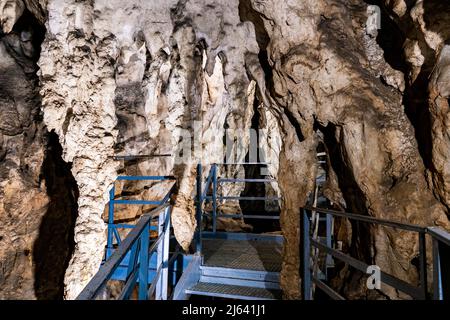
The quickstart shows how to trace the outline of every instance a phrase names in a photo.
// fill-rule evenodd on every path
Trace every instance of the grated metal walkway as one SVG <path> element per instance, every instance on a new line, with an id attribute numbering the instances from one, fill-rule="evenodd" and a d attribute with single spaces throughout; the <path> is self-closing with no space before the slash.
<path id="1" fill-rule="evenodd" d="M 213 239 L 203 239 L 203 245 L 204 261 L 203 265 L 213 267 L 220 267 L 236 269 L 242 269 L 272 272 L 281 272 L 281 256 L 282 244 L 272 241 L 235 240 Z"/>
<path id="2" fill-rule="evenodd" d="M 249 299 L 253 300 L 258 299 L 266 300 L 279 299 L 281 298 L 281 290 L 273 290 L 261 288 L 239 286 L 231 285 L 208 283 L 204 283 L 200 282 L 195 285 L 186 292 L 192 294 L 198 294 L 225 298 L 238 299 Z"/>

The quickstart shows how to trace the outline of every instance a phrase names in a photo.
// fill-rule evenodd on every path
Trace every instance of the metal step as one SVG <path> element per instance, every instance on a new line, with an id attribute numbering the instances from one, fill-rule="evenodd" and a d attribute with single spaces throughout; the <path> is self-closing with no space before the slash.
<path id="1" fill-rule="evenodd" d="M 221 284 L 199 282 L 192 287 L 186 290 L 186 294 L 195 295 L 226 298 L 230 299 L 249 300 L 270 300 L 281 299 L 282 295 L 280 290 L 276 290 L 260 288 L 233 285 Z"/>
<path id="2" fill-rule="evenodd" d="M 281 216 L 277 215 L 252 215 L 232 214 L 217 214 L 216 217 L 219 218 L 237 218 L 254 219 L 258 219 L 279 220 Z M 212 214 L 208 213 L 205 214 L 212 217 Z"/>
<path id="3" fill-rule="evenodd" d="M 240 183 L 251 182 L 274 182 L 277 180 L 272 178 L 258 179 L 249 179 L 251 178 L 246 179 L 240 178 L 242 179 L 236 178 L 237 179 L 227 178 L 220 178 L 219 180 L 218 178 L 218 183 L 229 183 L 236 182 Z"/>
<path id="4" fill-rule="evenodd" d="M 277 272 L 257 271 L 253 270 L 237 269 L 214 267 L 200 266 L 201 274 L 200 281 L 207 283 L 224 284 L 251 287 L 270 289 L 280 290 L 279 278 L 280 274 Z"/>
<path id="5" fill-rule="evenodd" d="M 203 239 L 203 252 L 204 256 L 203 265 L 210 267 L 224 268 L 246 270 L 251 270 L 261 272 L 281 272 L 281 255 L 282 247 L 281 243 L 270 241 L 232 240 L 220 239 Z"/>
<path id="6" fill-rule="evenodd" d="M 200 267 L 202 275 L 206 276 L 217 277 L 223 277 L 230 278 L 251 280 L 258 281 L 279 282 L 280 273 L 278 272 L 261 271 L 244 269 L 225 268 L 221 267 L 213 267 L 202 265 Z"/>
<path id="7" fill-rule="evenodd" d="M 245 279 L 239 279 L 222 277 L 206 276 L 202 275 L 200 278 L 200 282 L 206 283 L 217 284 L 221 284 L 241 286 L 248 287 L 268 289 L 275 290 L 281 290 L 280 284 L 276 282 L 262 281 L 251 280 Z"/>
<path id="8" fill-rule="evenodd" d="M 222 200 L 239 200 L 256 201 L 260 200 L 261 201 L 277 201 L 283 199 L 280 197 L 250 197 L 232 196 L 219 196 L 221 197 L 217 197 L 217 199 Z"/>

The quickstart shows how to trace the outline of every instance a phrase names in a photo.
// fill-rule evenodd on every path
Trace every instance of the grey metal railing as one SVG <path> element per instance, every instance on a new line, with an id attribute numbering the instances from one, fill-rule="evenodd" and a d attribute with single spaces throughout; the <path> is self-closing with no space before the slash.
<path id="1" fill-rule="evenodd" d="M 227 214 L 218 212 L 218 201 L 231 200 L 256 201 L 278 201 L 282 199 L 278 197 L 256 197 L 234 196 L 218 196 L 218 187 L 220 184 L 231 183 L 264 183 L 276 181 L 275 179 L 271 178 L 256 179 L 242 178 L 218 178 L 218 166 L 237 165 L 266 165 L 270 163 L 258 163 L 250 162 L 246 163 L 232 163 L 212 164 L 204 185 L 203 182 L 203 166 L 200 164 L 197 165 L 196 190 L 196 212 L 197 228 L 195 236 L 196 251 L 201 252 L 202 223 L 204 215 L 210 217 L 212 221 L 212 233 L 216 235 L 217 229 L 217 218 L 239 218 L 263 220 L 279 220 L 279 215 L 262 214 L 258 215 L 246 214 Z M 212 206 L 211 214 L 204 212 L 203 208 L 204 202 L 210 202 Z M 207 195 L 210 191 L 211 195 Z"/>
<path id="2" fill-rule="evenodd" d="M 314 248 L 327 254 L 327 257 L 331 256 L 346 263 L 356 269 L 365 273 L 367 272 L 369 265 L 346 254 L 333 248 L 328 242 L 324 243 L 311 237 L 310 216 L 312 211 L 320 212 L 325 214 L 329 217 L 341 217 L 346 219 L 414 232 L 418 234 L 419 246 L 419 286 L 415 286 L 387 273 L 380 271 L 380 281 L 392 287 L 409 295 L 414 299 L 429 299 L 427 280 L 426 245 L 426 235 L 429 234 L 433 240 L 433 298 L 441 300 L 444 298 L 444 288 L 442 276 L 442 262 L 440 258 L 441 247 L 446 246 L 450 249 L 450 234 L 443 230 L 435 227 L 426 228 L 416 225 L 371 217 L 362 215 L 319 208 L 309 206 L 301 209 L 301 253 L 302 261 L 301 265 L 302 285 L 302 293 L 305 300 L 312 300 L 312 285 L 313 283 L 326 294 L 333 299 L 340 300 L 345 300 L 341 295 L 312 273 L 311 260 L 311 250 Z"/>
<path id="3" fill-rule="evenodd" d="M 445 269 L 444 267 L 445 263 L 443 258 L 446 258 L 445 262 L 449 263 L 450 257 L 450 234 L 442 229 L 435 227 L 430 227 L 426 229 L 428 233 L 432 238 L 433 266 L 433 300 L 446 300 L 450 299 L 450 284 L 449 265 L 447 264 Z"/>

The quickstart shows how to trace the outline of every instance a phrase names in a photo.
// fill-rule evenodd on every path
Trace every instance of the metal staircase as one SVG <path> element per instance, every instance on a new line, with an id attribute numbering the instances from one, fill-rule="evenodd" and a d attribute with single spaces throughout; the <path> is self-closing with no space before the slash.
<path id="1" fill-rule="evenodd" d="M 203 245 L 204 249 L 197 282 L 185 289 L 186 295 L 193 295 L 248 300 L 257 300 L 280 299 L 281 295 L 279 280 L 281 265 L 281 239 L 269 239 L 259 238 L 256 234 L 252 241 L 237 237 L 230 239 L 203 239 Z M 221 235 L 230 237 L 230 233 Z"/>
<path id="2" fill-rule="evenodd" d="M 217 179 L 217 165 L 213 165 L 203 186 L 202 167 L 198 165 L 196 215 L 198 227 L 195 234 L 195 254 L 183 253 L 172 236 L 170 224 L 172 186 L 162 200 L 118 200 L 113 189 L 110 194 L 108 229 L 108 241 L 105 252 L 105 258 L 97 273 L 76 299 L 90 300 L 109 298 L 104 293 L 110 279 L 122 282 L 118 299 L 162 300 L 169 299 L 181 300 L 193 298 L 259 300 L 281 299 L 280 283 L 282 235 L 217 232 L 217 217 L 246 217 L 241 214 L 217 214 L 217 201 L 227 201 L 230 197 L 216 195 L 218 182 L 227 183 L 253 182 L 257 179 Z M 418 284 L 411 284 L 380 270 L 381 282 L 409 295 L 414 299 L 432 299 L 441 300 L 450 298 L 449 264 L 450 260 L 450 234 L 436 227 L 426 227 L 310 206 L 301 209 L 301 261 L 302 293 L 305 300 L 314 299 L 318 290 L 334 299 L 343 300 L 343 296 L 331 287 L 326 276 L 330 261 L 339 260 L 364 273 L 368 270 L 368 265 L 335 248 L 331 228 L 333 219 L 344 219 L 417 233 L 418 238 L 420 280 Z M 135 225 L 116 223 L 114 216 L 114 205 L 157 205 L 150 213 L 142 215 Z M 432 275 L 433 293 L 429 292 L 427 269 L 427 236 L 432 244 Z M 124 176 L 118 180 L 172 180 L 175 178 L 155 176 L 135 177 Z M 326 230 L 324 237 L 315 232 L 314 222 L 325 222 Z M 212 216 L 212 230 L 203 229 L 203 216 Z M 319 250 L 325 258 L 319 268 L 315 268 L 316 263 L 314 257 Z M 132 229 L 123 240 L 120 236 L 119 228 Z M 204 207 L 206 201 L 212 202 L 213 212 L 205 212 Z M 273 215 L 251 216 L 255 219 L 278 219 Z M 261 197 L 231 197 L 235 199 L 258 199 Z M 151 230 L 158 234 L 152 236 Z M 263 200 L 274 200 L 268 197 Z"/>
<path id="3" fill-rule="evenodd" d="M 115 187 L 111 188 L 108 218 L 108 236 L 105 251 L 105 258 L 98 272 L 80 294 L 78 300 L 87 300 L 109 298 L 105 291 L 110 280 L 123 282 L 118 299 L 187 299 L 198 296 L 206 296 L 212 298 L 264 300 L 281 298 L 279 275 L 281 268 L 281 249 L 283 238 L 279 235 L 217 232 L 217 217 L 246 218 L 241 214 L 217 214 L 217 201 L 238 200 L 274 200 L 274 197 L 237 197 L 217 196 L 217 185 L 222 183 L 265 182 L 273 181 L 273 179 L 221 179 L 217 177 L 217 165 L 213 165 L 203 190 L 201 180 L 201 166 L 199 166 L 197 193 L 197 212 L 198 226 L 202 225 L 202 216 L 212 216 L 212 230 L 203 230 L 199 227 L 195 237 L 195 254 L 183 253 L 171 234 L 170 219 L 171 207 L 169 203 L 174 183 L 162 200 L 117 199 L 115 192 Z M 156 207 L 153 211 L 142 216 L 136 225 L 117 222 L 114 217 L 115 205 L 152 205 Z M 158 176 L 119 176 L 118 181 L 140 181 L 144 180 L 157 181 L 174 180 L 174 177 Z M 254 219 L 279 219 L 275 215 L 251 216 Z M 214 210 L 210 213 L 204 211 L 204 203 L 210 201 Z M 123 240 L 120 235 L 119 229 L 132 229 Z M 158 237 L 152 237 L 151 231 L 156 232 Z"/>
<path id="4" fill-rule="evenodd" d="M 146 300 L 153 297 L 157 300 L 167 300 L 169 285 L 175 281 L 176 271 L 180 269 L 180 265 L 175 264 L 175 259 L 180 251 L 170 252 L 171 229 L 170 222 L 171 207 L 169 201 L 174 188 L 175 181 L 173 183 L 162 200 L 142 200 L 116 199 L 115 190 L 115 185 L 111 188 L 108 215 L 108 229 L 107 244 L 105 250 L 105 258 L 97 273 L 78 296 L 76 300 L 94 300 L 108 298 L 107 286 L 110 280 L 123 281 L 118 300 L 130 299 L 134 292 L 139 300 Z M 151 212 L 140 217 L 135 225 L 129 224 L 117 223 L 114 218 L 114 211 L 115 205 L 152 205 L 156 207 Z M 175 180 L 174 177 L 160 176 L 119 176 L 116 181 L 158 181 Z M 119 229 L 132 229 L 125 238 L 121 239 Z M 157 238 L 151 237 L 151 231 L 157 232 Z"/>
<path id="5" fill-rule="evenodd" d="M 334 222 L 331 215 L 323 213 L 319 211 L 313 211 L 312 214 L 311 221 L 312 237 L 331 247 L 333 246 Z M 326 182 L 326 172 L 321 165 L 326 163 L 326 152 L 319 152 L 317 156 L 318 171 L 316 177 L 314 191 L 309 201 L 312 207 L 328 208 L 330 203 L 323 193 L 323 189 Z M 334 268 L 335 264 L 333 257 L 330 255 L 322 255 L 319 250 L 314 249 L 311 257 L 313 272 L 316 276 L 318 278 L 322 280 L 327 280 L 330 269 Z M 315 289 L 313 285 L 313 291 Z"/>
<path id="6" fill-rule="evenodd" d="M 281 291 L 279 281 L 281 266 L 281 250 L 283 238 L 279 235 L 218 232 L 216 219 L 220 217 L 233 218 L 266 219 L 270 220 L 279 219 L 279 215 L 264 214 L 256 215 L 245 215 L 241 213 L 223 214 L 217 213 L 218 201 L 236 200 L 259 201 L 268 201 L 281 200 L 277 197 L 217 196 L 217 185 L 225 183 L 240 183 L 273 182 L 275 179 L 240 179 L 218 178 L 218 164 L 213 164 L 211 168 L 204 187 L 202 181 L 202 166 L 198 165 L 197 188 L 197 214 L 198 226 L 202 226 L 203 216 L 212 217 L 212 231 L 206 231 L 199 227 L 196 234 L 196 246 L 198 259 L 191 262 L 196 271 L 183 274 L 175 291 L 174 299 L 187 299 L 191 296 L 198 296 L 228 299 L 259 300 L 281 299 Z M 209 201 L 212 205 L 212 213 L 204 211 L 204 204 Z"/>

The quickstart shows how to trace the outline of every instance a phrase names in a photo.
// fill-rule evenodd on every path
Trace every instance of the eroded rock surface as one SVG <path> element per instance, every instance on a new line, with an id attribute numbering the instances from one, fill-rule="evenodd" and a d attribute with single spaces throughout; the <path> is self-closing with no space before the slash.
<path id="1" fill-rule="evenodd" d="M 58 133 L 64 152 L 64 161 L 73 162 L 72 172 L 79 186 L 79 209 L 75 235 L 76 249 L 66 276 L 67 298 L 74 298 L 95 272 L 101 259 L 104 242 L 104 225 L 101 214 L 106 203 L 109 189 L 117 174 L 120 164 L 111 160 L 113 155 L 171 154 L 173 157 L 145 161 L 125 169 L 125 173 L 155 175 L 174 174 L 178 179 L 178 191 L 172 217 L 177 240 L 187 250 L 195 228 L 193 197 L 196 165 L 202 156 L 205 164 L 222 161 L 222 140 L 225 124 L 242 132 L 244 146 L 248 143 L 247 132 L 253 113 L 253 99 L 255 92 L 255 83 L 246 73 L 260 73 L 256 57 L 259 51 L 251 23 L 240 21 L 237 1 L 227 3 L 213 2 L 205 7 L 203 1 L 158 2 L 140 3 L 116 1 L 99 1 L 89 4 L 72 1 L 50 1 L 47 7 L 49 13 L 48 30 L 40 60 L 44 118 L 46 125 Z M 203 155 L 193 159 L 187 155 L 180 142 L 187 132 L 202 137 L 198 144 L 206 150 Z M 214 24 L 217 20 L 222 21 L 219 28 Z"/>
<path id="2" fill-rule="evenodd" d="M 291 139 L 300 149 L 285 159 L 281 158 L 280 168 L 293 162 L 307 179 L 313 167 L 310 161 L 297 162 L 301 153 L 312 152 L 311 144 L 317 129 L 322 131 L 332 167 L 338 178 L 337 182 L 345 200 L 347 210 L 400 221 L 407 221 L 424 225 L 437 225 L 449 228 L 445 207 L 434 197 L 426 182 L 424 161 L 420 154 L 413 127 L 404 110 L 401 92 L 404 88 L 401 79 L 388 81 L 388 74 L 396 74 L 385 63 L 374 61 L 372 51 L 381 51 L 366 32 L 367 5 L 360 1 L 316 1 L 298 2 L 252 1 L 252 8 L 263 17 L 264 27 L 270 39 L 267 49 L 273 76 L 270 94 L 288 116 L 292 126 L 297 126 L 297 135 L 284 137 L 284 147 L 288 146 Z M 381 229 L 369 231 L 370 237 L 365 237 L 363 229 L 357 236 L 364 249 L 355 250 L 364 260 L 378 265 L 384 270 L 411 282 L 417 281 L 417 273 L 412 261 L 417 254 L 417 242 L 392 230 Z M 283 277 L 290 280 L 297 269 L 295 245 L 298 211 L 289 212 L 293 199 L 298 199 L 294 206 L 303 205 L 309 187 L 300 195 L 288 195 L 293 187 L 290 181 L 283 181 L 283 170 L 279 175 L 285 199 L 284 216 L 294 220 L 283 228 L 288 244 L 285 248 L 285 265 Z M 284 282 L 286 297 L 298 297 L 298 286 Z M 429 33 L 428 40 L 433 46 L 437 46 L 436 37 Z M 384 292 L 394 298 L 397 294 L 388 288 L 383 288 Z M 384 76 L 386 84 L 378 79 Z M 285 149 L 286 156 L 291 151 Z M 289 250 L 289 242 L 294 242 Z"/>
<path id="3" fill-rule="evenodd" d="M 37 237 L 41 220 L 46 211 L 46 207 L 49 202 L 46 192 L 45 183 L 40 177 L 41 167 L 44 160 L 45 144 L 43 125 L 35 122 L 40 113 L 39 96 L 35 89 L 36 79 L 30 79 L 24 70 L 14 58 L 15 53 L 26 61 L 28 57 L 14 51 L 14 45 L 19 51 L 21 43 L 16 34 L 12 34 L 1 38 L 0 43 L 0 154 L 1 167 L 0 174 L 0 277 L 0 298 L 4 299 L 13 298 L 34 298 L 34 284 L 32 254 L 33 244 Z"/>
<path id="4" fill-rule="evenodd" d="M 48 136 L 42 121 L 38 85 L 36 60 L 39 56 L 39 46 L 43 36 L 40 24 L 27 10 L 22 2 L 0 1 L 2 31 L 0 42 L 0 248 L 0 299 L 31 299 L 43 297 L 56 298 L 55 291 L 62 289 L 62 282 L 58 278 L 65 273 L 64 261 L 61 270 L 56 262 L 50 269 L 45 269 L 36 256 L 38 249 L 36 245 L 45 235 L 41 228 L 42 223 L 51 215 L 52 195 L 47 191 L 56 185 L 42 174 L 47 163 L 50 167 L 52 162 L 48 160 Z M 66 259 L 69 252 L 53 247 L 52 240 L 46 242 L 47 250 L 50 246 L 59 255 L 62 260 Z M 42 275 L 51 270 L 57 279 L 53 281 Z M 47 279 L 53 288 L 47 293 L 48 287 L 38 279 Z M 47 255 L 49 262 L 55 262 L 51 253 Z M 46 173 L 53 174 L 55 168 L 50 168 Z M 61 240 L 55 232 L 55 239 Z"/>

